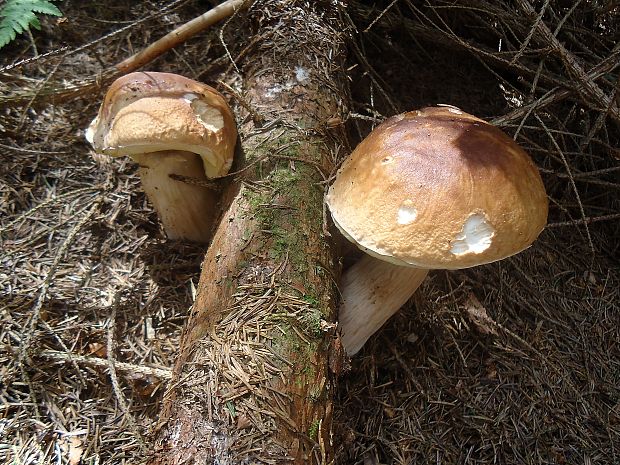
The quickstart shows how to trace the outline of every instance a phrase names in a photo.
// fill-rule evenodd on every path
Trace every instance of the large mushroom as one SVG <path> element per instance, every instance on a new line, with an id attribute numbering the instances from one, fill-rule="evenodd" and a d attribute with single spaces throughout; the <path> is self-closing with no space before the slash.
<path id="1" fill-rule="evenodd" d="M 357 147 L 340 169 L 326 199 L 334 222 L 344 236 L 368 254 L 344 273 L 341 288 L 343 299 L 339 314 L 343 345 L 349 355 L 355 354 L 364 344 L 413 294 L 431 269 L 460 269 L 497 261 L 522 251 L 534 241 L 546 224 L 548 201 L 539 172 L 526 152 L 499 129 L 454 107 L 443 106 L 426 108 L 391 117 L 377 127 Z"/>
<path id="2" fill-rule="evenodd" d="M 183 177 L 197 179 L 201 181 L 225 175 L 232 164 L 237 133 L 233 114 L 222 95 L 209 86 L 179 75 L 157 72 L 135 72 L 117 79 L 110 87 L 97 116 L 86 131 L 86 138 L 97 152 L 115 157 L 129 156 L 138 163 L 143 188 L 158 213 L 168 238 L 204 242 L 209 240 L 215 212 L 216 195 L 205 186 L 183 182 Z"/>

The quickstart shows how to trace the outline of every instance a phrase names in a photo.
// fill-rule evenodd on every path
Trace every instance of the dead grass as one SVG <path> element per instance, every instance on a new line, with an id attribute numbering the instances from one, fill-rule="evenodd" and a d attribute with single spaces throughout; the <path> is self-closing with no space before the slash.
<path id="1" fill-rule="evenodd" d="M 389 323 L 353 361 L 351 371 L 340 380 L 337 429 L 342 463 L 383 463 L 620 464 L 620 238 L 619 126 L 614 114 L 618 76 L 618 8 L 582 0 L 573 10 L 554 0 L 534 6 L 541 19 L 524 14 L 525 2 L 499 6 L 479 0 L 464 1 L 457 7 L 437 0 L 425 6 L 404 0 L 350 10 L 351 20 L 358 30 L 350 47 L 354 115 L 347 121 L 354 140 L 369 131 L 369 120 L 429 104 L 450 103 L 500 124 L 526 147 L 540 167 L 551 201 L 550 224 L 534 246 L 513 259 L 461 272 L 433 272 L 408 307 Z M 124 463 L 142 457 L 143 439 L 152 427 L 199 273 L 203 249 L 165 240 L 135 176 L 135 167 L 121 160 L 94 159 L 81 133 L 95 113 L 100 96 L 58 105 L 5 106 L 0 113 L 0 313 L 0 463 Z M 189 2 L 176 2 L 166 14 L 150 15 L 160 5 L 147 1 L 129 9 L 123 2 L 111 2 L 104 8 L 65 1 L 66 23 L 45 22 L 43 34 L 35 34 L 38 53 L 52 52 L 65 43 L 70 51 L 127 25 L 127 29 L 64 58 L 64 51 L 0 72 L 0 93 L 5 96 L 46 83 L 84 82 L 178 24 L 203 12 Z M 229 61 L 216 30 L 205 33 L 154 63 L 150 69 L 174 71 L 212 83 L 224 75 Z M 0 67 L 34 56 L 27 38 L 3 50 Z M 471 294 L 479 301 L 487 318 L 473 316 Z M 225 40 L 244 34 L 243 28 L 226 27 Z M 564 50 L 549 41 L 540 23 L 557 36 Z M 251 38 L 241 36 L 230 52 L 239 53 Z"/>

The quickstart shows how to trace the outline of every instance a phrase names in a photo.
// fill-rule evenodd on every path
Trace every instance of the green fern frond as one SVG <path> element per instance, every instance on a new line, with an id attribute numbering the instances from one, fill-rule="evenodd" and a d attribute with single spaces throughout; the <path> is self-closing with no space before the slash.
<path id="1" fill-rule="evenodd" d="M 55 16 L 62 16 L 62 12 L 49 0 L 7 0 L 5 4 L 0 7 L 0 48 L 4 46 L 15 39 L 16 35 L 28 30 L 31 26 L 37 29 L 41 28 L 40 23 L 35 13 L 44 14 Z"/>

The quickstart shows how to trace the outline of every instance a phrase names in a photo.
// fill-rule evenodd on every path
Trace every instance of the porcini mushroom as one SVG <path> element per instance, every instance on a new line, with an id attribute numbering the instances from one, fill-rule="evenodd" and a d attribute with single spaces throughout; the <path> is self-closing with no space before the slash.
<path id="1" fill-rule="evenodd" d="M 357 353 L 371 335 L 411 297 L 430 269 L 460 269 L 497 261 L 522 251 L 534 241 L 546 224 L 548 201 L 539 172 L 526 152 L 499 129 L 454 107 L 443 106 L 426 108 L 391 117 L 377 127 L 356 148 L 340 169 L 326 199 L 334 222 L 344 236 L 368 254 L 344 273 L 341 288 L 343 299 L 339 314 L 343 345 L 350 356 Z"/>
<path id="2" fill-rule="evenodd" d="M 203 185 L 190 184 L 170 175 L 176 175 L 205 181 L 226 174 L 232 163 L 237 132 L 233 115 L 223 96 L 210 86 L 179 75 L 157 72 L 136 72 L 121 77 L 110 86 L 97 116 L 86 131 L 86 138 L 97 152 L 115 157 L 129 156 L 138 163 L 143 188 L 157 211 L 168 238 L 204 242 L 208 242 L 215 213 L 216 194 Z"/>

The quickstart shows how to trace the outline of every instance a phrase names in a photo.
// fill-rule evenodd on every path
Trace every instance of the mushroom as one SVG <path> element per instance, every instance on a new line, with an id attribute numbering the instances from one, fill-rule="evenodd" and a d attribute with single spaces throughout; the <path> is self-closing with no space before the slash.
<path id="1" fill-rule="evenodd" d="M 208 242 L 215 214 L 216 194 L 204 185 L 190 184 L 179 179 L 186 176 L 201 181 L 225 175 L 232 164 L 237 133 L 233 114 L 222 95 L 209 86 L 179 75 L 157 72 L 136 72 L 121 77 L 110 86 L 97 116 L 86 131 L 86 137 L 96 152 L 116 157 L 128 155 L 138 163 L 143 188 L 158 213 L 167 236 L 172 239 L 183 239 L 199 242 Z"/>
<path id="2" fill-rule="evenodd" d="M 379 329 L 411 296 L 422 282 L 430 269 L 460 269 L 497 261 L 517 253 L 531 245 L 547 223 L 548 201 L 539 172 L 526 152 L 499 129 L 454 107 L 442 106 L 425 108 L 391 117 L 377 127 L 356 148 L 340 169 L 326 199 L 335 224 L 346 238 L 368 254 L 344 273 L 341 288 L 343 300 L 339 312 L 342 342 L 349 355 L 357 353 L 371 335 Z"/>

